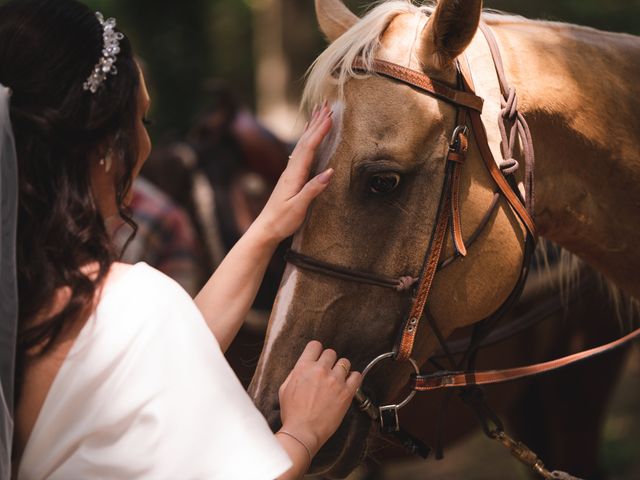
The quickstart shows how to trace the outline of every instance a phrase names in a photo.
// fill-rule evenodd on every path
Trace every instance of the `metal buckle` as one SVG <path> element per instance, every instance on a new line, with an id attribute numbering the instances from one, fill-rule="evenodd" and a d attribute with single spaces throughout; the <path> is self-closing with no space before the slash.
<path id="1" fill-rule="evenodd" d="M 459 152 L 460 144 L 460 138 L 459 140 L 460 135 L 465 135 L 463 136 L 468 137 L 469 130 L 468 126 L 464 125 L 458 125 L 454 130 L 452 134 L 451 139 L 449 146 L 450 151 Z"/>
<path id="2" fill-rule="evenodd" d="M 387 433 L 398 432 L 400 429 L 398 414 L 398 405 L 379 406 L 380 420 L 380 426 L 382 432 Z"/>
<path id="3" fill-rule="evenodd" d="M 374 420 L 379 420 L 382 431 L 388 433 L 399 431 L 398 410 L 404 407 L 412 400 L 417 391 L 411 391 L 405 399 L 401 403 L 381 406 L 377 408 L 369 398 L 359 389 L 356 394 L 356 399 L 359 404 L 359 408 L 370 416 Z M 369 363 L 362 373 L 362 382 L 377 363 L 395 356 L 395 352 L 388 352 L 377 357 Z M 409 357 L 408 361 L 417 375 L 421 372 L 416 361 Z"/>

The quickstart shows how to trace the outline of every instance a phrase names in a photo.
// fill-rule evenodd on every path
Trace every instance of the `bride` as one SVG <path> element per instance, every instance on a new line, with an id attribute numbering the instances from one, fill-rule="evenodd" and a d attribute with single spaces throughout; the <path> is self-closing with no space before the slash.
<path id="1" fill-rule="evenodd" d="M 129 40 L 117 28 L 114 19 L 106 19 L 74 0 L 12 0 L 0 7 L 0 192 L 3 202 L 0 221 L 1 271 L 0 414 L 0 476 L 9 478 L 11 453 L 14 479 L 265 479 L 302 477 L 319 448 L 337 429 L 362 378 L 350 369 L 350 362 L 315 341 L 309 344 L 280 390 L 282 428 L 274 436 L 222 356 L 242 324 L 276 245 L 300 227 L 312 200 L 328 186 L 333 172 L 329 169 L 308 181 L 315 150 L 331 127 L 331 113 L 325 104 L 315 110 L 283 176 L 263 212 L 193 301 L 176 283 L 145 264 L 118 264 L 104 221 L 116 214 L 131 223 L 127 208 L 131 185 L 152 148 L 145 126 L 150 100 L 141 71 L 135 61 Z M 17 212 L 17 235 L 12 232 Z M 17 300 L 12 288 L 17 278 Z M 15 382 L 12 364 L 15 353 Z"/>

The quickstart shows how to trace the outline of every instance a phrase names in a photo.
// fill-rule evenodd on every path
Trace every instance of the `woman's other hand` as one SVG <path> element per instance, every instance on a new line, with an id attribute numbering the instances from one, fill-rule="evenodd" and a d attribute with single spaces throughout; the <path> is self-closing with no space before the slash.
<path id="1" fill-rule="evenodd" d="M 293 234 L 301 226 L 305 219 L 307 211 L 311 203 L 320 193 L 326 189 L 333 174 L 333 169 L 328 169 L 308 181 L 317 148 L 330 130 L 332 125 L 332 112 L 326 104 L 314 110 L 304 132 L 291 156 L 288 164 L 264 209 L 256 220 L 255 225 L 260 226 L 267 237 L 276 244 Z"/>
<path id="2" fill-rule="evenodd" d="M 362 374 L 350 371 L 350 361 L 344 358 L 338 359 L 335 350 L 325 349 L 317 340 L 308 344 L 291 372 L 279 390 L 282 426 L 281 432 L 294 435 L 307 445 L 311 456 L 315 456 L 320 448 L 338 428 L 342 421 L 362 380 Z"/>

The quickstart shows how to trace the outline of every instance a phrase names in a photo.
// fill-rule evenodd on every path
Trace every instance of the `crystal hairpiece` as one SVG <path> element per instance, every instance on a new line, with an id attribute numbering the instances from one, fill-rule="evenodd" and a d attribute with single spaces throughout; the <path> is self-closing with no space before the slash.
<path id="1" fill-rule="evenodd" d="M 125 36 L 121 33 L 115 31 L 116 25 L 116 21 L 113 17 L 105 20 L 101 13 L 97 11 L 96 16 L 98 20 L 103 28 L 103 37 L 104 43 L 102 52 L 102 56 L 99 61 L 95 66 L 91 74 L 83 86 L 85 91 L 90 91 L 95 94 L 99 88 L 105 81 L 108 74 L 117 75 L 117 70 L 115 63 L 120 52 L 120 47 L 119 43 Z"/>

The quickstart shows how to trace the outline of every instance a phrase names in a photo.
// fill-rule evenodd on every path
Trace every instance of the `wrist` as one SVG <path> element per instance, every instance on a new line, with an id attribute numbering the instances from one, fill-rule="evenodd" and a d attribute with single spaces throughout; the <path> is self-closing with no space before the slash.
<path id="1" fill-rule="evenodd" d="M 284 424 L 277 433 L 286 435 L 294 438 L 303 445 L 308 452 L 310 459 L 313 459 L 320 449 L 322 443 L 319 438 L 308 429 L 296 425 Z"/>
<path id="2" fill-rule="evenodd" d="M 286 441 L 291 442 L 294 447 L 301 451 L 304 451 L 304 458 L 305 458 L 303 471 L 307 471 L 310 466 L 312 462 L 313 457 L 309 448 L 306 444 L 295 435 L 288 432 L 288 431 L 281 429 L 275 435 L 280 437 Z"/>
<path id="3" fill-rule="evenodd" d="M 258 216 L 249 229 L 246 234 L 250 236 L 257 245 L 261 248 L 275 250 L 279 244 L 285 238 L 280 238 L 275 228 L 261 215 Z"/>
<path id="4" fill-rule="evenodd" d="M 260 217 L 258 217 L 243 236 L 244 242 L 249 242 L 254 250 L 271 257 L 281 240 L 278 237 L 265 221 Z"/>

